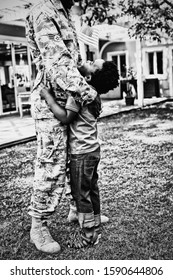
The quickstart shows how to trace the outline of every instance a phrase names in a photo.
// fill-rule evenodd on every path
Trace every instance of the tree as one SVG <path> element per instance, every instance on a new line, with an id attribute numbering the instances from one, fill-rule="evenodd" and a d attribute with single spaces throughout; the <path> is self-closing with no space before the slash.
<path id="1" fill-rule="evenodd" d="M 117 15 L 115 15 L 115 6 L 116 8 L 115 1 L 113 0 L 76 0 L 74 1 L 79 3 L 79 6 L 82 12 L 82 18 L 81 16 L 82 22 L 83 23 L 84 22 L 90 26 L 92 26 L 96 24 L 106 22 L 104 23 L 112 24 L 116 22 Z"/>
<path id="2" fill-rule="evenodd" d="M 134 20 L 130 23 L 129 30 L 129 36 L 142 39 L 151 38 L 160 41 L 161 36 L 165 36 L 173 38 L 173 5 L 172 1 L 162 0 L 120 0 L 119 5 L 122 10 L 121 16 L 126 15 L 130 16 Z"/>

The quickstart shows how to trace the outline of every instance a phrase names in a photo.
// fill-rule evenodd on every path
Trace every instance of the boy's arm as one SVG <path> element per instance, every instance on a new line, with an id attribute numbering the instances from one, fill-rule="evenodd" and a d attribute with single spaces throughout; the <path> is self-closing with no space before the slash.
<path id="1" fill-rule="evenodd" d="M 49 89 L 48 88 L 44 88 L 41 93 L 41 97 L 45 99 L 45 100 L 49 106 L 55 117 L 64 124 L 68 124 L 71 123 L 77 114 L 79 110 L 72 107 L 72 108 L 70 107 L 66 109 L 57 104 L 54 98 L 51 94 Z"/>

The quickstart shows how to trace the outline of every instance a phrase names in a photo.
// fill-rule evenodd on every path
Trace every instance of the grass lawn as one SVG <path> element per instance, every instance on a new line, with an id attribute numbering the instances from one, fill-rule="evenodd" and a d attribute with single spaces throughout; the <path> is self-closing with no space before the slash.
<path id="1" fill-rule="evenodd" d="M 50 230 L 54 238 L 60 243 L 62 250 L 60 254 L 48 255 L 37 251 L 34 245 L 30 243 L 29 238 L 30 224 L 31 220 L 27 213 L 27 208 L 29 204 L 34 172 L 34 162 L 36 154 L 36 141 L 6 149 L 0 151 L 0 194 L 1 198 L 0 211 L 1 218 L 0 229 L 0 258 L 4 260 L 26 260 L 45 259 L 74 260 L 126 260 L 173 259 L 173 104 L 168 102 L 164 104 L 137 111 L 117 115 L 99 120 L 99 137 L 101 141 L 102 157 L 99 169 L 100 178 L 99 178 L 102 212 L 110 217 L 110 222 L 102 226 L 102 238 L 99 245 L 78 250 L 69 248 L 65 245 L 69 235 L 77 226 L 76 224 L 68 224 L 67 220 L 68 210 L 68 202 L 64 196 L 57 211 L 51 218 Z"/>

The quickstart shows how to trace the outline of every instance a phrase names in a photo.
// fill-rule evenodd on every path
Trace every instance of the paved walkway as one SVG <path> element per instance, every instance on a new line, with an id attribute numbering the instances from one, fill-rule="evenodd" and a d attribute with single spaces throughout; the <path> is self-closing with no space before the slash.
<path id="1" fill-rule="evenodd" d="M 15 115 L 5 116 L 0 118 L 0 149 L 1 149 L 12 146 L 13 145 L 25 142 L 35 139 L 35 131 L 34 122 L 29 112 L 28 111 L 24 113 L 24 117 L 20 119 L 19 115 Z M 119 113 L 119 112 L 123 112 L 133 110 L 139 108 L 137 104 L 137 100 L 135 100 L 135 105 L 133 106 L 126 106 L 124 100 L 113 100 L 107 101 L 103 100 L 103 110 L 101 116 L 102 117 L 104 117 Z M 166 101 L 166 98 L 151 98 L 149 99 L 145 99 L 144 102 L 144 106 L 155 104 Z"/>

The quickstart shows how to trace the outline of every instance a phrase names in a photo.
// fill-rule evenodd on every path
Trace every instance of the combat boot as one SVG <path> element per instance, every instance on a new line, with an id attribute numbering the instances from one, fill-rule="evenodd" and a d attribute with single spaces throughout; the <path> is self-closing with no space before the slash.
<path id="1" fill-rule="evenodd" d="M 60 246 L 52 237 L 47 226 L 47 222 L 40 219 L 41 218 L 36 218 L 32 217 L 32 225 L 30 233 L 30 239 L 31 243 L 34 243 L 37 249 L 43 252 L 48 253 L 57 253 L 61 250 Z"/>

